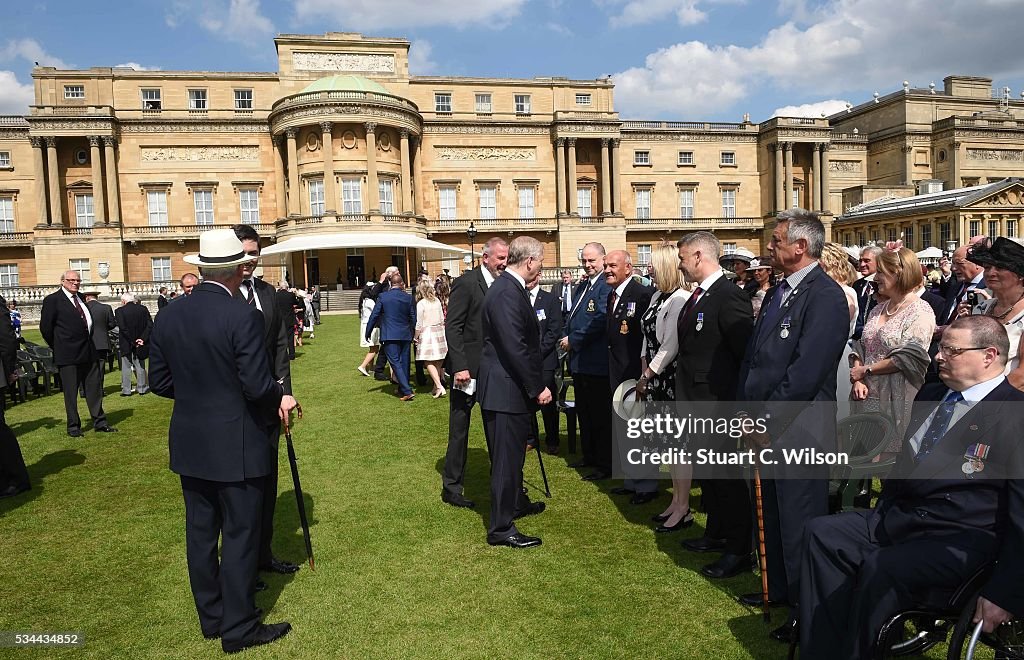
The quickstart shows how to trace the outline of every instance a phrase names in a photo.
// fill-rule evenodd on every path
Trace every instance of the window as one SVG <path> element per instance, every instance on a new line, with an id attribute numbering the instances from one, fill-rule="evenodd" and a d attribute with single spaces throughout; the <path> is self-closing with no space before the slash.
<path id="1" fill-rule="evenodd" d="M 970 220 L 969 223 L 969 237 L 977 236 L 981 234 L 981 221 L 977 220 Z"/>
<path id="2" fill-rule="evenodd" d="M 342 188 L 343 214 L 362 214 L 361 195 L 361 179 L 342 179 Z"/>
<path id="3" fill-rule="evenodd" d="M 0 264 L 0 287 L 8 288 L 19 287 L 19 281 L 18 264 Z"/>
<path id="4" fill-rule="evenodd" d="M 518 217 L 521 219 L 531 219 L 535 217 L 535 208 L 536 188 L 532 186 L 523 186 L 518 189 L 518 208 L 519 206 Z"/>
<path id="5" fill-rule="evenodd" d="M 909 249 L 914 250 L 914 226 L 907 226 L 904 231 L 904 238 L 905 246 Z"/>
<path id="6" fill-rule="evenodd" d="M 515 113 L 521 115 L 527 115 L 531 113 L 531 95 L 522 95 L 516 94 L 514 98 Z"/>
<path id="7" fill-rule="evenodd" d="M 492 219 L 496 218 L 496 186 L 479 186 L 479 217 L 482 219 Z"/>
<path id="8" fill-rule="evenodd" d="M 999 236 L 1000 233 L 999 228 L 999 220 L 988 220 L 988 231 L 987 236 L 994 237 Z M 945 247 L 943 242 L 943 249 Z"/>
<path id="9" fill-rule="evenodd" d="M 590 106 L 592 101 L 591 100 L 591 94 L 587 93 L 575 93 L 575 101 L 576 105 L 581 106 Z"/>
<path id="10" fill-rule="evenodd" d="M 244 188 L 239 190 L 240 219 L 243 224 L 255 225 L 260 223 L 259 197 L 259 191 L 255 188 Z"/>
<path id="11" fill-rule="evenodd" d="M 692 151 L 678 151 L 678 157 L 677 164 L 681 166 L 690 166 L 694 164 L 694 159 Z"/>
<path id="12" fill-rule="evenodd" d="M 800 208 L 800 198 L 801 190 L 798 186 L 794 186 L 791 192 L 792 196 L 791 203 L 791 207 L 796 208 Z"/>
<path id="13" fill-rule="evenodd" d="M 12 197 L 0 197 L 0 232 L 5 233 L 13 232 L 15 230 L 14 217 L 14 201 Z"/>
<path id="14" fill-rule="evenodd" d="M 11 155 L 9 151 L 0 151 L 0 168 L 8 168 L 12 167 Z"/>
<path id="15" fill-rule="evenodd" d="M 151 257 L 152 281 L 165 281 L 173 279 L 171 268 L 171 259 L 168 255 L 161 257 Z"/>
<path id="16" fill-rule="evenodd" d="M 325 210 L 324 191 L 324 183 L 322 179 L 315 179 L 308 182 L 309 193 L 310 215 L 315 216 L 322 216 Z"/>
<path id="17" fill-rule="evenodd" d="M 236 89 L 234 92 L 234 108 L 236 111 L 243 110 L 253 110 L 253 89 Z"/>
<path id="18" fill-rule="evenodd" d="M 593 212 L 592 201 L 593 191 L 592 187 L 579 187 L 577 190 L 577 206 L 579 217 L 593 217 Z"/>
<path id="19" fill-rule="evenodd" d="M 722 151 L 720 157 L 720 164 L 723 166 L 736 166 L 736 157 L 735 152 L 729 151 Z"/>
<path id="20" fill-rule="evenodd" d="M 722 217 L 728 218 L 732 218 L 736 217 L 736 189 L 732 188 L 726 188 L 721 190 L 722 204 Z"/>
<path id="21" fill-rule="evenodd" d="M 91 282 L 91 273 L 90 260 L 86 258 L 87 259 L 69 259 L 69 270 L 77 271 L 80 275 L 82 285 Z"/>
<path id="22" fill-rule="evenodd" d="M 141 91 L 143 107 L 144 110 L 159 110 L 162 108 L 161 93 L 161 89 L 142 89 Z"/>
<path id="23" fill-rule="evenodd" d="M 692 188 L 681 188 L 679 192 L 680 194 L 680 218 L 694 218 L 694 204 L 695 190 Z"/>
<path id="24" fill-rule="evenodd" d="M 651 188 L 635 188 L 636 219 L 647 219 L 651 217 Z"/>
<path id="25" fill-rule="evenodd" d="M 1007 237 L 1017 237 L 1017 225 L 1018 221 L 1013 219 L 1007 219 Z"/>
<path id="26" fill-rule="evenodd" d="M 944 249 L 946 244 L 951 238 L 951 229 L 950 225 L 947 221 L 946 223 L 939 223 L 939 243 L 942 249 Z"/>
<path id="27" fill-rule="evenodd" d="M 722 243 L 723 255 L 731 255 L 736 253 L 737 247 L 736 243 L 732 242 L 728 242 L 726 243 Z"/>
<path id="28" fill-rule="evenodd" d="M 66 85 L 64 88 L 64 99 L 85 99 L 84 85 Z"/>
<path id="29" fill-rule="evenodd" d="M 456 186 L 442 186 L 438 188 L 439 201 L 439 220 L 455 220 L 457 213 L 457 209 Z"/>
<path id="30" fill-rule="evenodd" d="M 872 233 L 872 239 L 876 244 L 881 241 L 880 237 L 880 234 L 878 230 L 873 230 Z"/>
<path id="31" fill-rule="evenodd" d="M 634 166 L 647 166 L 651 165 L 650 154 L 649 150 L 638 150 L 634 152 Z"/>
<path id="32" fill-rule="evenodd" d="M 395 211 L 394 208 L 394 181 L 390 178 L 379 179 L 379 204 L 381 213 L 387 215 L 393 215 Z"/>
<path id="33" fill-rule="evenodd" d="M 652 247 L 650 244 L 639 244 L 637 247 L 637 266 L 644 266 L 649 265 L 651 261 Z"/>
<path id="34" fill-rule="evenodd" d="M 167 227 L 167 193 L 162 190 L 150 190 L 146 195 L 146 206 L 149 213 L 149 227 Z"/>
<path id="35" fill-rule="evenodd" d="M 888 228 L 888 236 L 887 241 L 894 242 L 898 239 L 898 230 L 895 228 Z"/>
<path id="36" fill-rule="evenodd" d="M 492 97 L 490 93 L 477 93 L 475 96 L 475 111 L 478 113 L 492 113 Z"/>
<path id="37" fill-rule="evenodd" d="M 212 199 L 213 191 L 210 189 L 198 189 L 193 191 L 195 220 L 195 224 L 203 226 L 214 224 L 213 202 Z"/>
<path id="38" fill-rule="evenodd" d="M 435 111 L 441 113 L 452 113 L 452 93 L 435 93 Z"/>
<path id="39" fill-rule="evenodd" d="M 921 226 L 921 244 L 923 248 L 930 247 L 932 243 L 931 228 L 930 224 L 925 224 Z M 860 242 L 863 244 L 863 241 Z"/>
<path id="40" fill-rule="evenodd" d="M 207 99 L 207 90 L 203 89 L 188 89 L 189 103 L 189 109 L 194 110 L 208 110 Z"/>
<path id="41" fill-rule="evenodd" d="M 75 194 L 76 222 L 76 227 L 92 227 L 95 221 L 94 204 L 93 194 Z"/>

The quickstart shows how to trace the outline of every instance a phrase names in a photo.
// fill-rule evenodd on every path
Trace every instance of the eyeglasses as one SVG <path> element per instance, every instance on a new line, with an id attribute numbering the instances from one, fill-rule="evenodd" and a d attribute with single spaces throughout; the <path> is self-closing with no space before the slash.
<path id="1" fill-rule="evenodd" d="M 79 283 L 82 281 L 79 279 L 75 279 L 65 278 L 64 281 L 69 282 L 75 283 Z"/>
<path id="2" fill-rule="evenodd" d="M 966 347 L 963 348 L 945 345 L 940 345 L 939 348 L 943 356 L 947 358 L 956 357 L 967 351 L 981 350 L 985 350 L 992 347 L 988 346 Z"/>

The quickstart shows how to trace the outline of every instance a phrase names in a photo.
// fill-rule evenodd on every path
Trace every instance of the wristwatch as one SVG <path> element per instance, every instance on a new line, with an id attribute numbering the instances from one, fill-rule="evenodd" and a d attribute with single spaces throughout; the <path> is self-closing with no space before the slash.
<path id="1" fill-rule="evenodd" d="M 872 375 L 872 368 L 871 366 L 867 366 L 865 372 L 868 375 Z"/>

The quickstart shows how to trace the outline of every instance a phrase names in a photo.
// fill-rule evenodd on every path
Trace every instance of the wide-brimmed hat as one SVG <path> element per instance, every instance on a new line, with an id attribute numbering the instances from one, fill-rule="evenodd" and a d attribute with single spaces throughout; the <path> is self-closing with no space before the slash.
<path id="1" fill-rule="evenodd" d="M 199 255 L 188 255 L 183 258 L 186 263 L 202 267 L 224 267 L 236 265 L 251 261 L 253 257 L 247 254 L 239 240 L 232 229 L 218 229 L 206 231 L 200 234 Z"/>
<path id="2" fill-rule="evenodd" d="M 619 384 L 614 393 L 612 400 L 613 409 L 618 416 L 625 421 L 639 416 L 643 410 L 643 401 L 636 392 L 637 386 L 637 380 L 633 379 L 629 379 Z"/>
<path id="3" fill-rule="evenodd" d="M 972 246 L 968 251 L 967 259 L 973 263 L 983 267 L 991 266 L 1011 271 L 1024 278 L 1024 247 L 1015 241 L 1004 237 L 997 237 L 994 242 L 982 241 Z"/>
<path id="4" fill-rule="evenodd" d="M 764 269 L 773 270 L 773 266 L 765 259 L 758 259 L 756 258 L 751 260 L 747 267 L 747 270 L 753 270 Z"/>

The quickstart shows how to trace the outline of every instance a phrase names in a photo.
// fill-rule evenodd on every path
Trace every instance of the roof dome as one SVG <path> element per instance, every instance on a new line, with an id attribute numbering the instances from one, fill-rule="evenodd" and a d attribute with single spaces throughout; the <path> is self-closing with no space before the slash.
<path id="1" fill-rule="evenodd" d="M 327 91 L 357 91 L 390 94 L 387 89 L 378 83 L 361 76 L 351 75 L 333 75 L 316 80 L 303 89 L 301 93 Z"/>

